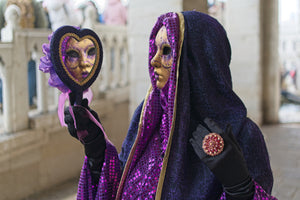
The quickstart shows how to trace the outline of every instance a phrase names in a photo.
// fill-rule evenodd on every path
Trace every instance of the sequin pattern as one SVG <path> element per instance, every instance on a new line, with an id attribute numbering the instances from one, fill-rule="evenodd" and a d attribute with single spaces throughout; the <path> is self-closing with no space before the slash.
<path id="1" fill-rule="evenodd" d="M 105 154 L 105 158 L 102 169 L 98 185 L 92 185 L 92 181 L 91 176 L 89 169 L 87 157 L 85 157 L 84 165 L 83 165 L 78 186 L 77 199 L 80 200 L 92 200 L 97 199 L 114 200 L 116 196 L 117 191 L 121 175 L 121 170 L 117 152 L 115 148 L 111 143 L 107 142 L 106 147 Z"/>
<path id="2" fill-rule="evenodd" d="M 149 70 L 152 86 L 152 90 L 145 104 L 145 107 L 142 120 L 142 125 L 140 128 L 136 143 L 136 148 L 133 156 L 131 162 L 127 163 L 129 171 L 124 182 L 122 194 L 122 199 L 154 199 L 163 161 L 163 159 L 167 146 L 173 118 L 176 84 L 176 70 L 178 58 L 178 39 L 179 23 L 177 13 L 167 13 L 159 18 L 152 31 L 150 36 L 149 59 Z M 160 90 L 156 87 L 156 83 L 153 66 L 151 66 L 151 61 L 157 50 L 155 43 L 155 37 L 159 30 L 162 26 L 166 26 L 168 38 L 172 51 L 173 61 L 170 76 L 168 81 L 164 88 Z"/>

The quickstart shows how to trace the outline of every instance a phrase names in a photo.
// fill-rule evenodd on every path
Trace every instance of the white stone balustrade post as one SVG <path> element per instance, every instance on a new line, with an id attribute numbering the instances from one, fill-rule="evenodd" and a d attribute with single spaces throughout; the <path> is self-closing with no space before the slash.
<path id="1" fill-rule="evenodd" d="M 28 115 L 29 109 L 28 76 L 28 62 L 31 56 L 31 53 L 35 53 L 36 66 L 38 69 L 40 56 L 43 56 L 41 47 L 43 42 L 47 41 L 48 30 L 42 30 L 42 31 L 22 29 L 22 31 L 16 31 L 14 35 L 14 39 L 12 43 L 0 43 L 0 56 L 2 60 L 1 64 L 1 75 L 3 83 L 3 126 L 4 132 L 15 132 L 29 128 L 29 119 Z M 41 113 L 47 111 L 47 88 L 46 86 L 47 82 L 46 75 L 42 73 L 37 69 L 37 74 L 41 73 L 41 77 L 38 76 L 37 86 L 38 90 L 38 107 Z M 37 52 L 32 52 L 32 49 L 36 49 Z M 36 48 L 32 47 L 36 45 Z"/>
<path id="2" fill-rule="evenodd" d="M 1 60 L 0 65 L 0 71 L 2 82 L 2 86 L 3 114 L 3 121 L 2 119 L 3 128 L 4 132 L 9 133 L 13 131 L 13 120 L 12 105 L 11 101 L 12 97 L 12 82 L 11 84 L 12 78 L 11 79 L 12 71 L 12 58 L 11 60 L 12 55 L 12 51 L 13 45 L 11 44 L 1 44 L 0 51 Z"/>
<path id="3" fill-rule="evenodd" d="M 111 71 L 111 50 L 109 38 L 108 37 L 105 39 L 105 43 L 103 43 L 103 62 L 101 70 L 101 76 L 102 82 L 101 80 L 100 90 L 103 91 L 107 90 L 108 89 L 110 85 Z"/>
<path id="4" fill-rule="evenodd" d="M 58 105 L 59 95 L 62 93 L 57 89 L 55 87 L 54 94 L 53 99 L 54 97 L 53 101 L 55 105 Z"/>
<path id="5" fill-rule="evenodd" d="M 50 33 L 50 31 L 46 29 L 27 29 L 23 31 L 26 32 L 27 38 L 27 46 L 28 50 L 33 51 L 29 53 L 32 55 L 36 55 L 32 57 L 35 61 L 36 65 L 36 77 L 37 107 L 38 113 L 44 113 L 48 112 L 49 97 L 48 92 L 48 80 L 49 74 L 44 73 L 39 70 L 40 58 L 44 56 L 44 54 L 42 51 L 42 46 L 44 43 L 48 43 L 48 39 L 47 38 Z M 57 95 L 58 94 L 54 94 L 53 96 Z"/>
<path id="6" fill-rule="evenodd" d="M 114 65 L 112 71 L 112 77 L 111 88 L 117 88 L 119 84 L 121 75 L 120 76 L 121 71 L 120 52 L 121 52 L 120 43 L 122 40 L 121 41 L 120 36 L 117 36 L 113 42 L 113 48 L 114 52 L 113 53 L 113 57 L 112 57 Z"/>
<path id="7" fill-rule="evenodd" d="M 48 81 L 47 75 L 39 70 L 40 58 L 45 55 L 41 54 L 43 53 L 37 53 L 37 58 L 35 59 L 36 63 L 36 67 L 37 67 L 36 71 L 36 75 L 37 81 L 36 80 L 37 86 L 37 108 L 40 114 L 41 113 L 46 113 L 48 109 L 48 105 L 47 86 L 47 79 Z"/>
<path id="8" fill-rule="evenodd" d="M 127 45 L 127 41 L 124 37 L 123 40 L 121 50 L 122 53 L 120 57 L 121 65 L 121 75 L 120 86 L 126 86 L 128 83 L 128 66 L 129 68 L 128 59 L 128 54 Z"/>
<path id="9" fill-rule="evenodd" d="M 103 46 L 103 60 L 100 73 L 100 77 L 101 81 L 99 87 L 100 91 L 105 91 L 108 87 L 109 73 L 109 69 L 108 67 L 110 62 L 107 56 L 108 52 L 109 52 L 107 48 L 106 47 L 106 42 L 102 44 Z"/>
<path id="10" fill-rule="evenodd" d="M 3 124 L 4 132 L 7 133 L 11 133 L 13 130 L 13 116 L 11 99 L 13 98 L 12 95 L 12 70 L 8 68 L 12 67 L 8 65 L 1 65 L 1 68 L 3 68 L 2 85 L 2 92 L 3 98 L 2 96 L 3 102 Z"/>
<path id="11" fill-rule="evenodd" d="M 28 115 L 29 107 L 28 81 L 28 65 L 29 55 L 27 48 L 27 37 L 26 33 L 20 31 L 15 33 L 13 44 L 13 49 L 11 58 L 12 60 L 12 66 L 11 64 L 12 71 L 11 76 L 7 76 L 12 79 L 9 81 L 11 85 L 11 99 L 9 100 L 12 105 L 11 106 L 12 109 L 10 114 L 12 115 L 13 123 L 13 127 L 12 131 L 16 132 L 22 130 L 29 128 L 29 119 Z"/>
<path id="12" fill-rule="evenodd" d="M 103 25 L 97 24 L 94 29 L 100 38 L 102 42 L 103 48 L 103 62 L 100 74 L 99 88 L 101 92 L 108 90 L 110 88 L 114 88 L 127 85 L 128 79 L 128 58 L 127 33 L 127 26 L 121 26 Z M 114 66 L 112 66 L 112 58 L 113 62 Z M 121 54 L 121 50 L 124 52 Z"/>

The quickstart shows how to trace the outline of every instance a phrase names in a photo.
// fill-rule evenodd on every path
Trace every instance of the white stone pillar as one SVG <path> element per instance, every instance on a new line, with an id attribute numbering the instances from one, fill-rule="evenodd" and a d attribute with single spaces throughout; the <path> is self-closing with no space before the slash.
<path id="1" fill-rule="evenodd" d="M 113 43 L 112 38 L 111 36 L 107 36 L 106 39 L 107 39 L 105 44 L 107 45 L 104 48 L 105 54 L 104 52 L 105 62 L 106 66 L 104 66 L 106 69 L 105 73 L 107 74 L 107 77 L 105 77 L 107 80 L 107 88 L 105 89 L 111 88 L 112 82 L 113 77 L 112 76 L 112 45 Z"/>
<path id="2" fill-rule="evenodd" d="M 225 21 L 227 34 L 231 44 L 232 52 L 231 70 L 233 82 L 233 87 L 235 91 L 241 98 L 245 104 L 248 110 L 248 116 L 258 123 L 262 123 L 262 74 L 261 63 L 262 59 L 260 42 L 261 42 L 260 10 L 260 0 L 245 1 L 233 0 L 228 0 L 226 3 L 226 16 Z"/>
<path id="3" fill-rule="evenodd" d="M 194 9 L 200 12 L 207 13 L 208 13 L 208 5 L 207 0 L 183 0 L 182 3 L 184 12 L 185 11 L 194 10 Z"/>
<path id="4" fill-rule="evenodd" d="M 39 70 L 40 58 L 43 56 L 45 56 L 41 53 L 37 52 L 36 66 L 36 72 L 37 82 L 36 80 L 37 86 L 37 108 L 39 113 L 46 113 L 48 110 L 48 94 L 47 90 L 48 86 L 48 79 L 46 74 Z"/>
<path id="5" fill-rule="evenodd" d="M 279 119 L 280 95 L 280 73 L 279 54 L 278 45 L 279 41 L 278 8 L 278 0 L 266 0 L 261 2 L 262 10 L 261 8 L 262 37 L 261 39 L 262 55 L 263 89 L 263 123 L 278 123 Z"/>
<path id="6" fill-rule="evenodd" d="M 260 124 L 265 123 L 274 123 L 278 122 L 279 98 L 279 73 L 278 50 L 278 0 L 270 0 L 264 1 L 256 0 L 248 1 L 228 0 L 226 3 L 226 28 L 232 49 L 232 56 L 231 69 L 234 89 L 244 102 L 248 110 L 248 115 L 255 121 Z"/>
<path id="7" fill-rule="evenodd" d="M 121 86 L 126 86 L 128 83 L 128 70 L 129 72 L 128 66 L 129 68 L 128 63 L 128 55 L 127 40 L 122 42 L 122 47 L 120 48 L 122 48 L 121 52 L 122 50 L 121 57 L 121 83 L 120 81 Z M 123 40 L 125 40 L 124 38 Z"/>
<path id="8" fill-rule="evenodd" d="M 9 133 L 13 131 L 13 117 L 12 106 L 13 106 L 11 102 L 12 96 L 12 86 L 11 88 L 12 82 L 11 75 L 11 70 L 6 69 L 6 72 L 3 74 L 5 74 L 2 79 L 3 83 L 3 94 L 2 92 L 3 98 L 3 113 L 4 121 L 3 123 L 5 132 Z M 10 67 L 12 66 L 5 66 L 5 68 Z"/>
<path id="9" fill-rule="evenodd" d="M 54 104 L 55 105 L 58 100 L 58 92 L 56 88 L 51 88 L 48 84 L 49 73 L 43 73 L 43 72 L 39 70 L 40 60 L 41 57 L 45 56 L 43 52 L 42 51 L 42 45 L 45 43 L 49 43 L 47 38 L 48 36 L 51 32 L 47 29 L 25 29 L 23 34 L 26 34 L 27 38 L 27 42 L 26 46 L 27 50 L 27 55 L 32 58 L 31 59 L 35 60 L 36 66 L 36 79 L 37 105 L 37 109 L 39 114 L 45 113 L 48 112 L 49 108 L 50 102 Z"/>
<path id="10" fill-rule="evenodd" d="M 29 128 L 29 119 L 28 115 L 29 107 L 28 81 L 28 66 L 29 54 L 26 49 L 27 45 L 27 37 L 26 33 L 20 32 L 16 32 L 15 35 L 13 45 L 14 45 L 12 57 L 12 66 L 11 83 L 10 81 L 11 87 L 11 97 L 10 102 L 12 105 L 12 109 L 11 113 L 13 116 L 13 131 L 15 132 Z"/>
<path id="11" fill-rule="evenodd" d="M 5 133 L 9 133 L 13 131 L 13 116 L 11 99 L 12 99 L 12 72 L 13 72 L 11 64 L 11 55 L 12 46 L 9 48 L 7 48 L 8 54 L 2 54 L 1 57 L 1 61 L 0 66 L 1 70 L 2 88 L 3 109 L 3 122 L 2 120 L 3 128 Z"/>
<path id="12" fill-rule="evenodd" d="M 120 36 L 115 38 L 114 37 L 113 46 L 113 57 L 110 58 L 113 60 L 114 67 L 113 65 L 112 75 L 112 79 L 111 88 L 115 88 L 119 86 L 120 82 L 121 75 L 120 77 L 121 69 L 121 65 L 120 58 L 121 45 L 120 47 L 121 40 Z"/>
<path id="13" fill-rule="evenodd" d="M 102 39 L 103 53 L 103 60 L 101 70 L 100 72 L 101 82 L 99 85 L 99 90 L 102 92 L 106 91 L 109 85 L 110 67 L 110 58 L 109 60 L 110 51 L 108 38 L 105 37 L 104 39 L 102 36 L 101 41 Z"/>

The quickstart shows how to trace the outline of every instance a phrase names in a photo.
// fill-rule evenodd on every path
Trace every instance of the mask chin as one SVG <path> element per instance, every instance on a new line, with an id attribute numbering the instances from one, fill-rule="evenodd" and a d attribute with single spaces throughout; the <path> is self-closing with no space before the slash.
<path id="1" fill-rule="evenodd" d="M 166 91 L 168 89 L 169 83 L 169 78 L 166 83 L 160 88 L 159 88 L 156 83 L 156 86 L 157 88 L 162 91 Z"/>

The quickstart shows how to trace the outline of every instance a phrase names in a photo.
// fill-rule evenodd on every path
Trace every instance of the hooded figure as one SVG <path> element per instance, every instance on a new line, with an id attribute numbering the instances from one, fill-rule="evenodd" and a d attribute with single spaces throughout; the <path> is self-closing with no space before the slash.
<path id="1" fill-rule="evenodd" d="M 91 159 L 87 156 L 82 170 L 78 193 L 78 199 L 200 199 L 204 200 L 223 199 L 277 199 L 270 195 L 273 183 L 273 178 L 268 154 L 263 136 L 257 125 L 248 118 L 246 109 L 243 103 L 233 90 L 229 66 L 231 58 L 231 51 L 229 42 L 224 29 L 216 20 L 205 14 L 194 11 L 179 13 L 168 13 L 160 16 L 152 30 L 149 43 L 149 73 L 151 81 L 151 86 L 143 102 L 139 105 L 134 114 L 118 160 L 110 161 L 111 166 L 106 165 L 108 158 L 118 159 L 114 150 L 110 152 L 110 144 L 106 147 L 102 169 L 97 169 L 95 159 Z M 91 184 L 97 172 L 100 173 L 98 184 Z M 118 163 L 119 159 L 123 172 L 120 180 Z M 111 190 L 110 197 L 104 198 L 99 198 Z M 209 140 L 206 136 L 212 132 L 216 133 Z M 115 178 L 111 178 L 107 171 L 109 168 Z M 216 144 L 212 150 L 210 144 Z"/>

